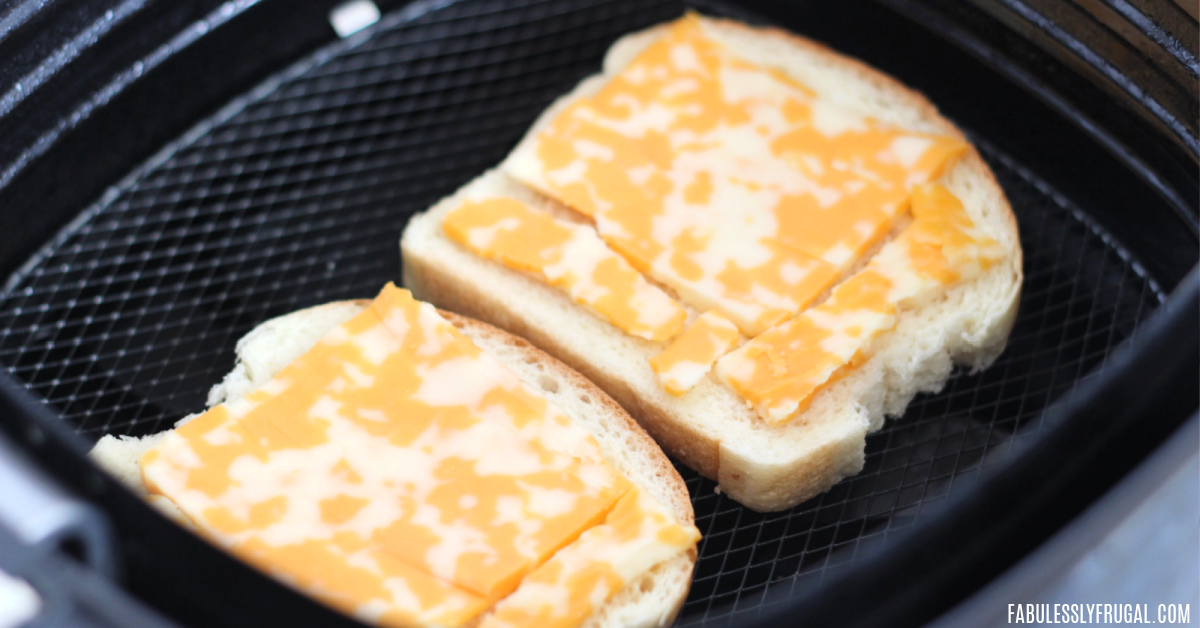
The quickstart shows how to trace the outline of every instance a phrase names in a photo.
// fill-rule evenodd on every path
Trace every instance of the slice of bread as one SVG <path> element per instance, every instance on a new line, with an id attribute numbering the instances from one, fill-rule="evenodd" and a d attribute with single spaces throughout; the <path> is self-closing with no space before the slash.
<path id="1" fill-rule="evenodd" d="M 785 510 L 826 490 L 842 478 L 858 473 L 864 464 L 865 434 L 881 427 L 885 416 L 899 416 L 917 392 L 941 390 L 955 363 L 977 371 L 991 364 L 1003 349 L 1016 314 L 1022 279 L 1022 260 L 1015 217 L 991 171 L 973 148 L 938 180 L 960 199 L 974 222 L 1005 248 L 1007 258 L 971 281 L 950 287 L 942 298 L 919 309 L 900 312 L 895 328 L 877 341 L 878 351 L 844 378 L 817 394 L 808 410 L 789 421 L 771 427 L 712 373 L 680 398 L 665 392 L 647 361 L 666 346 L 631 336 L 572 302 L 564 293 L 524 274 L 476 256 L 446 237 L 440 225 L 444 214 L 468 198 L 505 194 L 561 216 L 581 215 L 509 178 L 503 164 L 411 220 L 401 240 L 404 283 L 418 298 L 487 322 L 522 336 L 590 378 L 625 407 L 670 454 L 720 484 L 720 489 L 750 508 L 761 511 Z M 808 40 L 779 30 L 752 28 L 732 21 L 702 18 L 704 32 L 753 62 L 780 70 L 808 86 L 823 98 L 891 126 L 914 131 L 963 137 L 924 97 L 873 69 Z M 602 74 L 587 78 L 544 112 L 523 141 L 527 142 L 572 102 L 595 92 L 666 30 L 661 26 L 622 38 L 609 49 Z"/>
<path id="2" fill-rule="evenodd" d="M 541 393 L 595 438 L 607 462 L 666 506 L 683 524 L 694 524 L 694 516 L 686 485 L 661 450 L 618 404 L 586 378 L 523 340 L 487 324 L 444 311 L 439 313 L 483 350 L 515 374 L 523 382 Z M 236 367 L 210 391 L 208 406 L 236 400 L 271 380 L 282 369 L 310 349 L 325 334 L 360 313 L 370 301 L 345 301 L 309 308 L 264 322 L 238 341 Z M 666 626 L 673 622 L 687 594 L 697 557 L 695 548 L 656 565 L 639 580 L 628 584 L 581 625 L 590 628 L 628 626 Z M 163 438 L 166 431 L 142 437 L 104 436 L 89 454 L 93 460 L 136 492 L 146 496 L 139 466 L 140 457 Z M 169 515 L 186 523 L 186 517 L 166 498 L 156 498 L 151 502 Z"/>

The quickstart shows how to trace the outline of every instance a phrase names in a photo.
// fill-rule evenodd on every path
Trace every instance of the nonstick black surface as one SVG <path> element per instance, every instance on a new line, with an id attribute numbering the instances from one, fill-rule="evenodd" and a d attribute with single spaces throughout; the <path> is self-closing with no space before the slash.
<path id="1" fill-rule="evenodd" d="M 500 2 L 421 3 L 386 17 L 368 32 L 329 46 L 272 78 L 200 125 L 120 182 L 38 254 L 0 293 L 0 362 L 85 437 L 156 432 L 203 406 L 207 391 L 232 366 L 234 342 L 269 317 L 328 301 L 373 296 L 385 281 L 400 279 L 397 241 L 407 218 L 500 160 L 552 98 L 598 67 L 603 52 L 616 36 L 680 14 L 675 2 Z M 967 128 L 1008 194 L 1020 226 L 1026 277 L 1019 317 L 1003 357 L 983 374 L 957 373 L 939 394 L 919 396 L 902 416 L 868 438 L 865 470 L 827 493 L 784 513 L 757 514 L 714 492 L 715 484 L 682 467 L 703 536 L 694 582 L 679 624 L 692 626 L 762 602 L 767 589 L 798 593 L 889 543 L 1011 451 L 1018 440 L 1038 438 L 1043 408 L 1073 391 L 1166 296 L 1114 238 L 1033 173 L 992 145 L 987 134 Z"/>

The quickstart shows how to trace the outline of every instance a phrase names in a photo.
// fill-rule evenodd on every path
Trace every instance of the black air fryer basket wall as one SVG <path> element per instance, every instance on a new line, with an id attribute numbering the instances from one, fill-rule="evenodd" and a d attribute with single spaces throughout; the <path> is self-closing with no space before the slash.
<path id="1" fill-rule="evenodd" d="M 186 626 L 354 625 L 176 528 L 87 462 L 83 454 L 100 435 L 155 432 L 203 406 L 206 390 L 231 367 L 235 340 L 264 319 L 330 300 L 369 296 L 400 274 L 397 241 L 406 219 L 501 159 L 546 104 L 598 67 L 602 53 L 617 36 L 681 14 L 680 2 L 505 0 L 380 3 L 381 21 L 341 41 L 328 25 L 329 2 L 162 0 L 26 2 L 0 11 L 0 182 L 0 273 L 9 278 L 0 296 L 0 427 L 61 481 L 104 509 L 116 530 L 127 591 Z M 1010 197 L 1020 225 L 1026 276 L 1020 314 L 1005 355 L 983 374 L 957 373 L 940 394 L 918 396 L 905 415 L 868 438 L 865 471 L 789 512 L 756 514 L 713 492 L 715 484 L 682 467 L 705 539 L 681 625 L 730 623 L 898 625 L 926 621 L 991 579 L 1076 514 L 1163 440 L 1197 404 L 1197 128 L 1196 7 L 1164 1 L 1116 2 L 854 0 L 835 3 L 688 3 L 704 12 L 783 26 L 857 56 L 924 92 L 974 139 Z"/>

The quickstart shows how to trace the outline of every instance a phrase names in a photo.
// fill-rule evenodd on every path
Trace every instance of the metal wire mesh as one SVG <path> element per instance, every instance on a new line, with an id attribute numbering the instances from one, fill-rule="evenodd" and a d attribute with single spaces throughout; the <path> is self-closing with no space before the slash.
<path id="1" fill-rule="evenodd" d="M 231 367 L 235 340 L 267 318 L 331 300 L 369 296 L 386 280 L 399 280 L 398 236 L 407 218 L 501 159 L 543 108 L 581 77 L 596 70 L 605 48 L 619 35 L 680 14 L 679 3 L 489 0 L 484 2 L 419 4 L 387 17 L 368 35 L 331 45 L 268 81 L 202 124 L 116 186 L 39 254 L 0 292 L 0 362 L 85 436 L 151 433 L 204 406 L 206 391 Z M 905 414 L 868 439 L 865 470 L 827 493 L 785 513 L 757 514 L 714 492 L 715 484 L 683 468 L 703 537 L 694 583 L 680 622 L 689 625 L 762 604 L 768 590 L 798 591 L 880 546 L 1006 453 L 1019 438 L 1036 438 L 1043 407 L 1071 391 L 1162 298 L 1161 293 L 1096 225 L 1030 174 L 976 137 L 1016 209 L 1027 275 L 1019 315 L 1006 352 L 989 371 L 954 376 L 940 394 L 919 396 Z"/>

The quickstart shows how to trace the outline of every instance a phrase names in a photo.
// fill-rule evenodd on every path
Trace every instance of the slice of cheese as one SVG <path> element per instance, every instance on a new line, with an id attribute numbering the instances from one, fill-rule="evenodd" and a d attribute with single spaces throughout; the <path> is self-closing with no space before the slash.
<path id="1" fill-rule="evenodd" d="M 782 422 L 807 408 L 814 392 L 862 352 L 870 340 L 894 325 L 895 306 L 885 299 L 892 283 L 877 273 L 865 269 L 840 285 L 826 302 L 763 334 L 721 359 L 717 367 L 718 376 L 742 397 L 752 403 L 762 418 L 771 425 Z"/>
<path id="2" fill-rule="evenodd" d="M 594 218 L 598 234 L 635 266 L 676 291 L 689 304 L 701 310 L 716 309 L 752 337 L 804 310 L 891 228 L 892 219 L 906 209 L 912 188 L 933 179 L 967 147 L 961 140 L 892 129 L 817 98 L 811 91 L 779 72 L 746 61 L 705 35 L 700 19 L 691 14 L 670 26 L 668 33 L 649 46 L 593 96 L 575 101 L 533 138 L 520 146 L 503 166 L 510 175 Z"/>
<path id="3" fill-rule="evenodd" d="M 511 595 L 497 604 L 494 612 L 484 618 L 479 628 L 569 628 L 577 626 L 623 587 L 649 571 L 654 565 L 674 557 L 694 546 L 701 536 L 696 528 L 679 524 L 662 505 L 646 492 L 635 488 L 627 492 L 608 515 L 604 524 L 590 529 L 523 580 L 520 587 Z"/>
<path id="4" fill-rule="evenodd" d="M 686 311 L 662 291 L 651 284 L 623 258 L 612 251 L 590 227 L 556 219 L 547 213 L 533 210 L 519 201 L 504 196 L 477 200 L 469 200 L 445 215 L 443 227 L 448 237 L 464 245 L 478 255 L 497 260 L 512 268 L 534 274 L 550 284 L 566 291 L 576 302 L 590 307 L 618 327 L 632 335 L 656 341 L 669 339 L 681 330 L 686 318 Z"/>
<path id="5" fill-rule="evenodd" d="M 715 311 L 709 311 L 701 315 L 660 354 L 650 359 L 650 364 L 666 390 L 677 397 L 690 389 L 704 377 L 719 358 L 736 346 L 740 333 L 735 325 Z"/>
<path id="6" fill-rule="evenodd" d="M 430 624 L 459 626 L 517 587 L 522 577 L 604 518 L 631 485 L 604 461 L 593 438 L 470 342 L 432 308 L 389 284 L 367 310 L 330 333 L 266 385 L 237 401 L 220 405 L 171 433 L 141 460 L 144 481 L 152 493 L 170 498 L 203 533 L 241 557 L 339 609 L 388 625 Z"/>
<path id="7" fill-rule="evenodd" d="M 838 286 L 824 303 L 763 334 L 717 361 L 716 374 L 741 396 L 751 402 L 764 420 L 772 425 L 787 420 L 806 409 L 816 393 L 872 353 L 872 341 L 893 327 L 897 310 L 926 304 L 954 283 L 970 279 L 1003 258 L 1003 248 L 975 226 L 959 200 L 938 183 L 919 186 L 912 195 L 913 221 L 896 240 L 885 245 L 866 267 Z"/>

